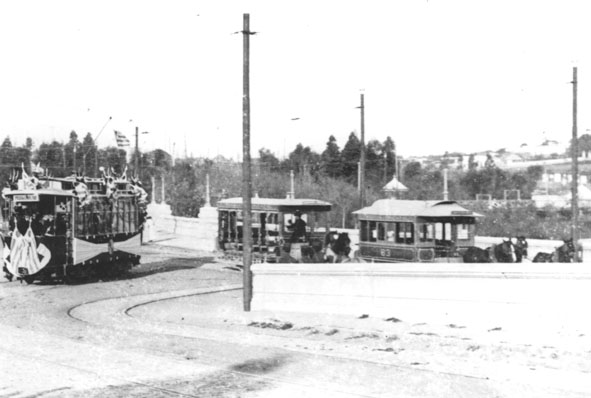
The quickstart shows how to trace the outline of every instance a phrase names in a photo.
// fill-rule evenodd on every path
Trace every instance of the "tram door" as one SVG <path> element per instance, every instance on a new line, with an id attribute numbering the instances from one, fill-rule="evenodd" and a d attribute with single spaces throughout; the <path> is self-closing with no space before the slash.
<path id="1" fill-rule="evenodd" d="M 452 232 L 453 230 L 451 222 L 439 221 L 434 223 L 436 254 L 441 255 L 447 255 L 449 249 L 453 246 L 453 242 L 454 238 Z"/>

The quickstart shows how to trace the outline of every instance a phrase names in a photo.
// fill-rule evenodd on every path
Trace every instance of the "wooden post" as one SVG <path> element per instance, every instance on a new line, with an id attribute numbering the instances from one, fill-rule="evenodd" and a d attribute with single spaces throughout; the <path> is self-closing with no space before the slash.
<path id="1" fill-rule="evenodd" d="M 243 115 L 243 190 L 242 194 L 243 198 L 243 279 L 243 305 L 244 311 L 248 312 L 251 308 L 252 292 L 252 276 L 251 272 L 252 256 L 252 219 L 251 215 L 252 211 L 251 201 L 252 193 L 250 146 L 250 107 L 249 84 L 249 74 L 250 70 L 249 59 L 249 38 L 251 34 L 249 26 L 249 14 L 245 13 L 243 17 Z"/>
<path id="2" fill-rule="evenodd" d="M 360 96 L 361 125 L 360 128 L 360 173 L 359 177 L 360 193 L 360 208 L 365 207 L 365 193 L 366 189 L 365 184 L 365 160 L 366 156 L 365 151 L 365 138 L 364 117 L 365 119 L 364 110 L 364 96 L 363 92 Z"/>
<path id="3" fill-rule="evenodd" d="M 578 205 L 578 144 L 577 121 L 577 67 L 573 67 L 573 116 L 572 139 L 571 151 L 572 163 L 572 196 L 571 203 L 572 219 L 571 236 L 576 249 L 574 256 L 574 262 L 579 262 L 578 242 L 579 238 L 578 221 L 579 206 Z"/>

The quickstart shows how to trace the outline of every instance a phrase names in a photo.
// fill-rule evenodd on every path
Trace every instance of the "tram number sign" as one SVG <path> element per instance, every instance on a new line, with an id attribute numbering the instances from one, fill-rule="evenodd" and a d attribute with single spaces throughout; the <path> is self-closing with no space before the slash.
<path id="1" fill-rule="evenodd" d="M 14 200 L 17 202 L 37 202 L 39 201 L 39 197 L 37 193 L 31 193 L 29 194 L 17 194 L 13 196 Z"/>
<path id="2" fill-rule="evenodd" d="M 390 249 L 387 249 L 383 248 L 381 249 L 380 250 L 380 256 L 383 257 L 389 257 L 391 256 L 391 252 Z"/>

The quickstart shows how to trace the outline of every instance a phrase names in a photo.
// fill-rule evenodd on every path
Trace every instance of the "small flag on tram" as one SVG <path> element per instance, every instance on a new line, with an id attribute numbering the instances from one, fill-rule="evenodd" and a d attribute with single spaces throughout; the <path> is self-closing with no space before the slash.
<path id="1" fill-rule="evenodd" d="M 130 146 L 130 142 L 126 136 L 120 132 L 115 130 L 116 131 L 114 131 L 118 147 Z"/>

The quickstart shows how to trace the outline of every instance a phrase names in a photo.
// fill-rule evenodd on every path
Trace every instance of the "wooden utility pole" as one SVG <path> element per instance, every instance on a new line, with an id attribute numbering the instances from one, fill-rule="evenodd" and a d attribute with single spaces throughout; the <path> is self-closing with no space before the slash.
<path id="1" fill-rule="evenodd" d="M 251 34 L 249 26 L 249 14 L 245 13 L 243 17 L 243 116 L 243 193 L 242 191 L 243 200 L 243 305 L 244 311 L 250 311 L 251 307 L 252 293 L 252 276 L 251 272 L 252 256 L 252 217 L 251 219 L 252 205 L 251 201 L 252 193 L 251 166 L 250 147 L 250 110 L 249 77 L 250 68 L 249 59 L 249 38 Z"/>
<path id="2" fill-rule="evenodd" d="M 360 104 L 361 118 L 360 141 L 360 169 L 359 182 L 360 190 L 359 194 L 360 198 L 360 208 L 365 207 L 365 158 L 365 142 L 364 119 L 364 95 L 363 92 L 360 96 L 361 103 Z"/>
<path id="3" fill-rule="evenodd" d="M 578 84 L 577 77 L 577 67 L 573 67 L 573 118 L 572 141 L 571 147 L 572 167 L 572 196 L 571 205 L 572 217 L 571 236 L 576 249 L 574 256 L 574 262 L 579 262 L 578 239 L 579 241 L 578 217 L 579 213 L 578 198 L 578 144 L 577 121 L 577 88 Z"/>

